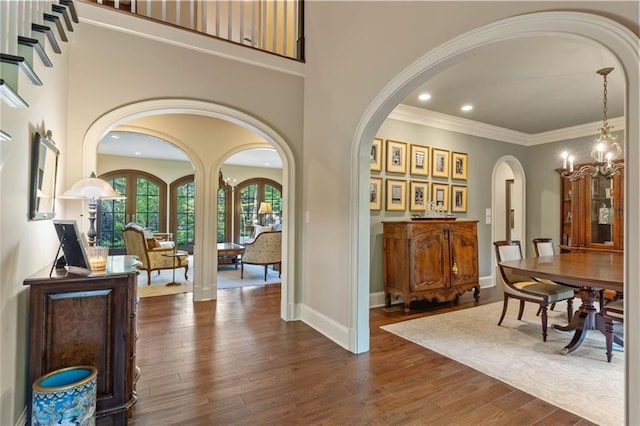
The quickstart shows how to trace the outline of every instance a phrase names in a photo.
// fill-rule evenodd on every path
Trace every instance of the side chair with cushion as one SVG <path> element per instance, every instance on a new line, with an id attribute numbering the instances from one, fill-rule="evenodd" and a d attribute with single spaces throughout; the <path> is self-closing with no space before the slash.
<path id="1" fill-rule="evenodd" d="M 141 264 L 138 269 L 146 270 L 148 277 L 148 286 L 151 282 L 151 271 L 156 270 L 172 269 L 181 268 L 185 268 L 185 280 L 187 279 L 188 267 L 188 253 L 185 251 L 176 251 L 181 256 L 175 257 L 165 255 L 174 253 L 174 246 L 161 246 L 150 231 L 146 230 L 138 224 L 134 223 L 128 223 L 123 231 L 123 237 L 125 246 L 126 254 L 131 255 L 136 255 Z"/>
<path id="2" fill-rule="evenodd" d="M 267 268 L 269 264 L 281 265 L 282 258 L 281 251 L 281 231 L 265 231 L 257 235 L 255 239 L 251 242 L 244 244 L 245 248 L 241 261 L 241 279 L 243 278 L 244 264 L 253 264 L 264 265 L 264 279 L 267 280 Z"/>
<path id="3" fill-rule="evenodd" d="M 573 308 L 574 288 L 558 284 L 551 284 L 539 282 L 535 278 L 522 276 L 515 274 L 508 269 L 499 267 L 500 274 L 499 278 L 504 294 L 504 300 L 502 313 L 498 323 L 500 326 L 504 318 L 507 310 L 509 298 L 520 300 L 519 321 L 522 317 L 525 301 L 539 304 L 541 313 L 543 342 L 547 340 L 547 309 L 550 304 L 561 301 L 566 300 L 568 321 L 570 321 L 573 314 Z M 520 241 L 495 241 L 494 245 L 498 262 L 522 259 L 522 254 Z"/>
<path id="4" fill-rule="evenodd" d="M 613 354 L 612 355 L 613 342 L 621 346 L 624 346 L 624 340 L 614 333 L 614 321 L 617 322 L 624 323 L 624 301 L 622 299 L 608 302 L 597 314 L 603 319 L 604 325 L 604 332 L 606 340 L 606 349 L 607 361 L 610 362 Z"/>
<path id="5" fill-rule="evenodd" d="M 547 256 L 551 256 L 555 255 L 555 250 L 552 238 L 534 238 L 532 241 L 535 257 Z M 537 277 L 536 281 L 552 284 L 558 284 L 550 280 L 538 278 Z M 549 307 L 552 311 L 555 307 L 555 302 Z"/>
<path id="6" fill-rule="evenodd" d="M 536 257 L 545 256 L 551 256 L 555 255 L 555 249 L 552 238 L 534 238 L 532 241 Z M 602 309 L 606 299 L 617 299 L 617 293 L 612 290 L 603 290 L 598 290 L 599 296 L 600 309 Z M 537 281 L 544 282 L 554 283 L 553 281 L 541 279 Z M 555 307 L 555 303 L 551 307 L 551 311 Z"/>

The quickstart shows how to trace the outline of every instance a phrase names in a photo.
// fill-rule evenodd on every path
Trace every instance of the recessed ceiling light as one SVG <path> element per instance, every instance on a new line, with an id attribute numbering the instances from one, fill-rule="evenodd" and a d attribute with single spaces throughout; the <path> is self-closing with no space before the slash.
<path id="1" fill-rule="evenodd" d="M 111 134 L 110 137 L 114 139 L 119 139 L 120 137 L 119 135 L 115 134 Z"/>
<path id="2" fill-rule="evenodd" d="M 271 163 L 265 162 L 265 166 L 269 166 L 270 164 Z"/>
<path id="3" fill-rule="evenodd" d="M 137 151 L 133 153 L 135 154 L 133 155 L 140 156 L 141 154 L 141 152 Z"/>
<path id="4" fill-rule="evenodd" d="M 466 112 L 473 110 L 473 106 L 468 104 L 467 105 L 463 105 L 461 108 L 461 111 Z"/>
<path id="5" fill-rule="evenodd" d="M 418 99 L 421 101 L 426 101 L 431 99 L 431 95 L 428 93 L 423 93 L 419 95 Z"/>

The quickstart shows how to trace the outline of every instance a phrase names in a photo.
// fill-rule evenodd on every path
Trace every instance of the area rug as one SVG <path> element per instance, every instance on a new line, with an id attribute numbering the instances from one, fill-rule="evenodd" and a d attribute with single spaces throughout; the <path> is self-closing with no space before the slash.
<path id="1" fill-rule="evenodd" d="M 494 303 L 458 311 L 396 323 L 381 327 L 385 330 L 455 360 L 534 396 L 600 425 L 607 426 L 624 425 L 624 353 L 619 347 L 614 352 L 612 362 L 607 364 L 604 334 L 591 329 L 582 345 L 572 353 L 563 356 L 558 353 L 571 340 L 572 332 L 564 332 L 553 329 L 551 323 L 566 324 L 566 304 L 558 304 L 554 311 L 549 311 L 549 328 L 547 342 L 542 342 L 540 318 L 535 315 L 537 307 L 528 303 L 522 321 L 517 320 L 518 303 L 512 301 L 502 326 L 497 326 L 503 302 Z"/>
<path id="2" fill-rule="evenodd" d="M 151 275 L 151 285 L 147 285 L 148 280 L 146 271 L 141 271 L 138 277 L 138 293 L 139 297 L 148 297 L 172 295 L 193 291 L 193 265 L 192 256 L 189 257 L 190 266 L 189 266 L 187 278 L 185 279 L 183 267 L 176 269 L 175 276 L 175 281 L 182 285 L 176 286 L 166 286 L 166 284 L 173 281 L 173 271 L 169 270 L 153 271 Z M 240 278 L 240 268 L 237 269 L 233 266 L 221 266 L 218 268 L 217 283 L 218 290 L 255 286 L 262 286 L 282 283 L 278 271 L 276 271 L 270 266 L 267 273 L 267 280 L 264 279 L 264 267 L 261 265 L 252 265 L 246 264 L 244 272 L 244 279 Z"/>
<path id="3" fill-rule="evenodd" d="M 138 296 L 142 298 L 148 297 L 161 296 L 172 295 L 184 293 L 191 292 L 193 291 L 192 284 L 188 282 L 182 284 L 177 286 L 167 286 L 163 284 L 142 285 L 138 285 Z"/>

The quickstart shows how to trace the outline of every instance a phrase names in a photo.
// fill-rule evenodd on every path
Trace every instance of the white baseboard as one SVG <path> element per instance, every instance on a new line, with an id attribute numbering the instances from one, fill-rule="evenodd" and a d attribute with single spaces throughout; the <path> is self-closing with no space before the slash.
<path id="1" fill-rule="evenodd" d="M 492 275 L 489 276 L 479 277 L 479 283 L 481 288 L 486 288 L 493 287 L 495 286 L 495 282 Z"/>
<path id="2" fill-rule="evenodd" d="M 26 426 L 27 422 L 27 413 L 28 407 L 25 407 L 23 411 L 17 421 L 15 425 L 16 426 Z"/>
<path id="3" fill-rule="evenodd" d="M 305 323 L 333 341 L 342 347 L 349 351 L 355 351 L 355 348 L 351 348 L 351 342 L 352 334 L 348 328 L 328 317 L 318 312 L 306 305 L 301 304 L 300 314 L 300 319 Z"/>
<path id="4" fill-rule="evenodd" d="M 373 308 L 380 307 L 385 305 L 385 298 L 384 291 L 378 292 L 370 293 L 369 300 L 370 305 L 370 309 Z M 479 277 L 479 283 L 481 288 L 485 288 L 494 287 L 495 285 L 494 281 L 492 276 Z M 402 302 L 402 297 L 399 297 L 396 302 L 395 298 L 393 304 Z"/>

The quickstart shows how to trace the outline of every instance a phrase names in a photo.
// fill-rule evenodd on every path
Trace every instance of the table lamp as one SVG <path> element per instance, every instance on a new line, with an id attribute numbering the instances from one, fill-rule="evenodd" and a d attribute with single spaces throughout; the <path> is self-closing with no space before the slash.
<path id="1" fill-rule="evenodd" d="M 89 246 L 94 246 L 97 233 L 95 228 L 95 224 L 98 200 L 105 199 L 125 199 L 126 197 L 117 192 L 105 181 L 96 177 L 93 171 L 89 178 L 83 179 L 77 182 L 68 190 L 63 193 L 59 198 L 66 199 L 84 199 L 88 200 L 89 228 L 87 232 L 87 237 Z"/>
<path id="2" fill-rule="evenodd" d="M 261 225 L 265 226 L 264 220 L 264 216 L 268 214 L 272 214 L 273 212 L 271 203 L 267 202 L 261 202 L 260 205 L 258 212 L 259 215 L 262 215 L 262 220 L 263 218 Z"/>

